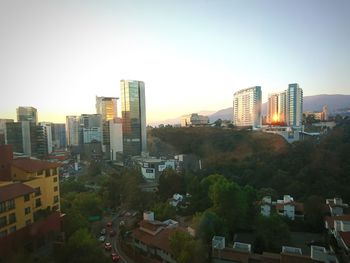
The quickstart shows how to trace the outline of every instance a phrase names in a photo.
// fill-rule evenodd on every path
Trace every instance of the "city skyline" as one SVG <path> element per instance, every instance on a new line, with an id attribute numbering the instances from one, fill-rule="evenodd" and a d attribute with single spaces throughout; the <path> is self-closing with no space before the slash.
<path id="1" fill-rule="evenodd" d="M 95 113 L 95 96 L 120 97 L 119 86 L 120 79 L 136 79 L 144 81 L 147 86 L 146 97 L 147 123 L 177 117 L 187 113 L 209 110 L 214 111 L 232 106 L 233 94 L 238 90 L 257 85 L 262 87 L 262 102 L 266 102 L 268 94 L 286 89 L 289 83 L 298 83 L 304 89 L 304 96 L 319 94 L 349 94 L 349 81 L 350 55 L 348 51 L 350 44 L 350 2 L 340 1 L 262 1 L 221 1 L 213 3 L 206 1 L 178 2 L 155 1 L 150 4 L 144 1 L 93 1 L 88 3 L 65 1 L 47 3 L 40 1 L 28 3 L 24 1 L 4 1 L 0 3 L 0 31 L 4 33 L 0 45 L 0 86 L 3 90 L 0 108 L 1 117 L 16 119 L 16 108 L 20 106 L 34 106 L 38 111 L 38 120 L 65 123 L 65 116 Z"/>

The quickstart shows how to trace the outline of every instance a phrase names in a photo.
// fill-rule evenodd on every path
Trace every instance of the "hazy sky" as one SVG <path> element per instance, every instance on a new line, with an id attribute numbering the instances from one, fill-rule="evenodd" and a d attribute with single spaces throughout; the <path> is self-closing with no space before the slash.
<path id="1" fill-rule="evenodd" d="M 264 102 L 267 98 L 268 93 L 285 89 L 289 83 L 298 82 L 304 91 L 304 96 L 318 94 L 350 94 L 350 0 L 343 0 L 280 0 L 270 1 L 228 0 L 194 1 L 186 0 L 104 1 L 72 0 L 62 1 L 0 0 L 0 118 L 15 118 L 15 111 L 18 106 L 32 106 L 38 109 L 40 121 L 65 122 L 65 115 L 78 115 L 84 113 L 95 113 L 95 96 L 120 96 L 119 79 L 134 79 L 145 81 L 146 94 L 147 121 L 167 119 L 202 110 L 218 110 L 232 106 L 233 93 L 240 89 L 257 85 L 262 86 Z"/>

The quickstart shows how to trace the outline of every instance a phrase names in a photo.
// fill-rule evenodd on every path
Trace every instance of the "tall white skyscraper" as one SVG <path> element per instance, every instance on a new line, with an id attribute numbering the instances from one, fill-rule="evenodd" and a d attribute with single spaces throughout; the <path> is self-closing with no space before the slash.
<path id="1" fill-rule="evenodd" d="M 234 93 L 233 106 L 233 124 L 236 126 L 240 126 L 242 127 L 247 126 L 251 126 L 255 128 L 261 127 L 261 86 L 256 86 L 254 87 L 248 88 L 240 90 Z"/>
<path id="2" fill-rule="evenodd" d="M 145 91 L 145 87 L 144 82 L 140 81 L 132 80 L 120 80 L 121 96 L 122 115 L 123 125 L 123 151 L 125 155 L 135 156 L 147 151 L 146 123 Z"/>
<path id="3" fill-rule="evenodd" d="M 292 84 L 289 84 L 288 88 L 286 92 L 286 101 L 287 121 L 286 121 L 288 126 L 297 127 L 303 126 L 302 125 L 303 103 L 303 91 L 296 82 Z"/>

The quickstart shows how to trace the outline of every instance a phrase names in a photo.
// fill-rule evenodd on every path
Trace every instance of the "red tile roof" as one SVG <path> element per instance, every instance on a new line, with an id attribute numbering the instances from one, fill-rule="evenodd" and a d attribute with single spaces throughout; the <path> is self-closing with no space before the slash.
<path id="1" fill-rule="evenodd" d="M 186 232 L 186 230 L 182 228 L 178 227 L 174 228 L 168 228 L 164 229 L 154 236 L 150 234 L 145 232 L 138 228 L 133 230 L 133 237 L 138 240 L 147 245 L 148 246 L 158 248 L 169 253 L 171 253 L 170 245 L 170 241 L 169 239 L 171 235 L 177 231 L 181 231 Z"/>
<path id="2" fill-rule="evenodd" d="M 0 202 L 3 202 L 9 200 L 31 193 L 35 192 L 35 190 L 33 188 L 21 183 L 12 183 L 14 184 L 9 184 L 4 186 L 0 186 Z"/>
<path id="3" fill-rule="evenodd" d="M 342 221 L 350 221 L 350 215 L 344 215 L 340 216 L 327 216 L 325 219 L 327 223 L 329 228 L 332 229 L 334 229 L 334 222 L 335 220 Z"/>
<path id="4" fill-rule="evenodd" d="M 163 223 L 159 221 L 152 221 L 142 220 L 139 224 L 141 229 L 142 228 L 143 228 L 152 232 L 156 232 L 160 227 L 164 227 L 167 226 Z"/>
<path id="5" fill-rule="evenodd" d="M 28 158 L 17 158 L 19 159 L 15 159 L 12 161 L 12 165 L 27 172 L 37 172 L 42 170 L 55 168 L 60 167 L 60 164 L 39 160 L 32 159 Z"/>
<path id="6" fill-rule="evenodd" d="M 340 236 L 347 247 L 347 249 L 350 249 L 350 232 L 339 232 Z"/>
<path id="7" fill-rule="evenodd" d="M 251 256 L 251 253 L 247 252 L 238 251 L 232 248 L 229 248 L 227 247 L 222 250 L 220 250 L 214 249 L 213 253 L 213 257 L 222 259 L 227 260 L 232 260 L 233 262 L 248 263 Z"/>

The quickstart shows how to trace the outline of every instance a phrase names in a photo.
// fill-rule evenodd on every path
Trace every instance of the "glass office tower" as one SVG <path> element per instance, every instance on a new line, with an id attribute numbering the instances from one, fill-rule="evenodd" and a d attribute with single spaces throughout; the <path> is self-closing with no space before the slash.
<path id="1" fill-rule="evenodd" d="M 123 151 L 124 155 L 131 156 L 141 155 L 142 152 L 146 152 L 147 143 L 146 132 L 146 119 L 145 96 L 145 87 L 144 82 L 140 81 L 132 80 L 120 80 L 121 96 L 121 100 L 123 127 Z"/>

